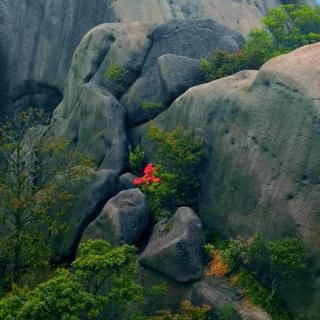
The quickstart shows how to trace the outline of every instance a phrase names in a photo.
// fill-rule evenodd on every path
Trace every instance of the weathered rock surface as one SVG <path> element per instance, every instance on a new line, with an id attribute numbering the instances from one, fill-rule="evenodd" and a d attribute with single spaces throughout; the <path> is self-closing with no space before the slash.
<path id="1" fill-rule="evenodd" d="M 239 306 L 238 310 L 237 310 L 241 318 L 241 319 L 248 320 L 272 320 L 271 316 L 261 309 L 257 307 L 253 306 L 248 306 L 244 301 L 244 304 Z"/>
<path id="2" fill-rule="evenodd" d="M 107 241 L 116 246 L 126 243 L 127 244 L 135 244 L 145 231 L 149 221 L 149 213 L 146 200 L 146 197 L 138 188 L 122 191 L 114 197 L 108 201 L 96 219 L 88 226 L 83 235 L 82 240 L 83 241 L 90 239 L 102 239 Z"/>
<path id="3" fill-rule="evenodd" d="M 69 227 L 66 233 L 60 234 L 57 237 L 55 241 L 55 252 L 62 258 L 71 258 L 75 253 L 85 228 L 98 216 L 105 203 L 119 191 L 119 182 L 117 174 L 114 170 L 98 170 L 93 177 L 88 179 L 87 182 L 82 184 L 79 189 L 79 200 L 74 208 L 72 208 L 64 218 Z"/>
<path id="4" fill-rule="evenodd" d="M 141 264 L 145 266 L 161 272 L 180 282 L 186 282 L 200 279 L 202 275 L 203 265 L 203 253 L 204 239 L 201 221 L 191 209 L 186 207 L 180 207 L 177 211 L 174 216 L 165 222 L 160 222 L 155 225 L 151 238 L 140 259 Z"/>
<path id="5" fill-rule="evenodd" d="M 0 4 L 0 93 L 0 114 L 22 107 L 31 106 L 44 106 L 52 110 L 62 98 L 64 84 L 70 65 L 73 53 L 85 33 L 95 26 L 107 22 L 153 21 L 160 23 L 172 19 L 190 19 L 213 18 L 220 23 L 246 34 L 253 27 L 259 25 L 259 21 L 263 14 L 269 8 L 279 5 L 280 0 L 263 0 L 257 5 L 253 2 L 234 0 L 177 0 L 173 1 L 167 0 L 67 0 L 2 0 Z"/>
<path id="6" fill-rule="evenodd" d="M 166 276 L 160 273 L 150 269 L 142 268 L 138 277 L 139 281 L 144 287 L 149 289 L 155 286 L 165 284 L 166 288 L 165 294 L 160 296 L 153 296 L 149 297 L 144 305 L 139 305 L 138 310 L 148 315 L 154 315 L 157 310 L 171 310 L 175 313 L 181 312 L 181 301 L 191 301 L 193 305 L 201 306 L 207 304 L 212 308 L 211 311 L 212 318 L 215 319 L 218 311 L 228 306 L 233 306 L 239 313 L 242 320 L 271 320 L 270 316 L 258 307 L 247 307 L 248 303 L 244 301 L 241 294 L 225 279 L 221 278 L 206 277 L 197 281 L 185 283 L 177 282 Z M 122 319 L 129 319 L 132 313 L 132 309 L 127 317 L 122 317 Z"/>
<path id="7" fill-rule="evenodd" d="M 137 178 L 138 177 L 132 174 L 133 173 L 127 172 L 129 173 L 122 174 L 119 178 L 120 183 L 120 187 L 123 191 L 124 190 L 135 188 L 134 184 L 133 182 L 135 178 Z"/>
<path id="8" fill-rule="evenodd" d="M 55 137 L 63 136 L 73 141 L 79 150 L 92 156 L 99 167 L 105 169 L 114 169 L 121 171 L 126 161 L 128 152 L 127 140 L 125 128 L 125 109 L 108 90 L 114 89 L 104 74 L 110 68 L 115 65 L 121 65 L 127 72 L 126 83 L 122 84 L 127 87 L 140 71 L 151 42 L 149 36 L 154 24 L 142 23 L 133 23 L 131 24 L 107 24 L 96 27 L 82 40 L 74 56 L 68 77 L 63 100 L 54 113 L 49 133 Z"/>
<path id="9" fill-rule="evenodd" d="M 320 226 L 319 222 L 320 192 L 320 63 L 320 44 L 313 44 L 299 49 L 289 54 L 274 59 L 265 64 L 260 71 L 244 71 L 232 76 L 192 88 L 174 102 L 169 109 L 155 119 L 156 125 L 169 129 L 181 125 L 191 130 L 202 128 L 205 133 L 211 153 L 207 162 L 202 168 L 203 184 L 200 200 L 200 216 L 205 228 L 216 231 L 227 237 L 260 233 L 267 238 L 277 238 L 287 236 L 297 236 L 303 239 L 315 259 L 313 285 L 315 292 L 313 296 L 306 280 L 305 301 L 302 292 L 295 302 L 290 304 L 291 308 L 305 308 L 293 314 L 304 314 L 307 320 L 320 313 L 318 299 L 320 292 L 320 283 L 318 271 L 320 266 Z M 151 159 L 150 147 L 144 137 L 145 125 L 132 130 L 130 137 L 136 143 L 140 142 Z"/>
<path id="10" fill-rule="evenodd" d="M 146 58 L 143 66 L 141 75 L 123 96 L 120 101 L 127 108 L 127 125 L 130 127 L 144 122 L 154 117 L 166 109 L 171 103 L 176 98 L 187 89 L 202 82 L 202 77 L 198 62 L 200 58 L 209 56 L 217 49 L 232 51 L 239 49 L 239 44 L 243 43 L 244 39 L 240 34 L 228 28 L 224 27 L 209 19 L 204 20 L 186 21 L 180 21 L 174 20 L 156 27 L 152 34 L 152 45 Z M 150 102 L 160 106 L 147 109 L 143 108 L 143 103 L 150 103 Z"/>
<path id="11" fill-rule="evenodd" d="M 54 111 L 51 124 L 47 134 L 54 137 L 66 137 L 82 152 L 93 157 L 97 166 L 101 169 L 114 169 L 121 173 L 125 165 L 128 154 L 128 146 L 126 132 L 126 127 L 146 121 L 155 116 L 168 107 L 171 102 L 188 88 L 201 82 L 202 78 L 197 59 L 211 54 L 218 48 L 229 50 L 235 50 L 244 39 L 240 34 L 218 24 L 211 19 L 192 21 L 172 21 L 159 26 L 153 23 L 131 23 L 103 24 L 90 31 L 81 42 L 74 55 L 64 91 L 64 99 Z M 151 110 L 144 110 L 141 106 L 142 101 L 148 104 L 154 103 L 161 108 L 151 106 Z M 124 77 L 111 77 L 110 72 L 116 67 Z"/>

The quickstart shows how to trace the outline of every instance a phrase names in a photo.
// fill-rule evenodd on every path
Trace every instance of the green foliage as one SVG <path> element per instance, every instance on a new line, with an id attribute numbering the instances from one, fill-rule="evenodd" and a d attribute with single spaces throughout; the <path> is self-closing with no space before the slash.
<path id="1" fill-rule="evenodd" d="M 146 163 L 145 158 L 145 154 L 144 152 L 139 145 L 129 154 L 128 164 L 130 171 L 134 174 L 140 175 L 142 173 Z"/>
<path id="2" fill-rule="evenodd" d="M 290 319 L 287 313 L 278 303 L 278 299 L 275 295 L 275 292 L 270 291 L 267 287 L 263 286 L 254 273 L 247 270 L 241 270 L 234 278 L 234 282 L 238 287 L 242 289 L 245 295 L 250 301 L 253 304 L 259 306 L 265 310 L 271 315 L 273 320 L 288 320 Z"/>
<path id="3" fill-rule="evenodd" d="M 124 85 L 127 73 L 127 71 L 119 64 L 114 63 L 116 64 L 113 64 L 107 69 L 105 73 L 105 77 L 109 80 L 113 82 L 114 86 L 114 89 L 115 93 L 120 95 L 124 93 L 125 91 L 125 87 Z"/>
<path id="4" fill-rule="evenodd" d="M 298 239 L 294 238 L 285 238 L 269 243 L 269 247 L 271 263 L 271 270 L 275 277 L 279 278 L 286 282 L 296 278 L 302 273 L 306 270 L 308 257 L 307 253 L 304 247 L 303 242 Z"/>
<path id="5" fill-rule="evenodd" d="M 286 4 L 290 2 L 285 0 L 286 5 L 271 10 L 262 21 L 264 25 L 264 29 L 253 29 L 250 34 L 247 42 L 240 51 L 233 53 L 220 52 L 218 49 L 211 58 L 201 60 L 200 65 L 208 81 L 215 80 L 235 73 L 242 70 L 251 69 L 259 69 L 265 62 L 274 57 L 288 52 L 304 45 L 320 41 L 320 7 L 312 7 L 303 4 L 299 1 L 290 1 L 291 4 Z"/>
<path id="6" fill-rule="evenodd" d="M 239 51 L 235 53 L 231 53 L 220 51 L 222 50 L 218 50 L 208 59 L 204 59 L 204 58 L 200 60 L 200 66 L 205 75 L 207 81 L 212 81 L 223 77 L 229 75 L 233 74 L 241 70 L 247 69 L 248 57 L 243 51 Z"/>
<path id="7" fill-rule="evenodd" d="M 239 320 L 241 319 L 239 315 L 235 309 L 232 305 L 225 305 L 222 309 L 218 311 L 218 319 L 221 320 Z"/>
<path id="8" fill-rule="evenodd" d="M 159 212 L 169 212 L 182 205 L 187 205 L 191 206 L 196 204 L 200 185 L 199 172 L 201 164 L 204 158 L 204 140 L 194 137 L 194 135 L 180 127 L 178 127 L 169 132 L 150 124 L 147 133 L 147 137 L 153 144 L 155 148 L 155 153 L 154 158 L 158 171 L 157 175 L 161 178 L 161 182 L 158 188 L 148 191 L 150 195 L 151 209 L 156 212 L 155 216 L 159 216 Z"/>
<path id="9" fill-rule="evenodd" d="M 4 275 L 1 280 L 3 289 L 9 289 L 11 284 L 23 281 L 24 275 L 36 269 L 47 268 L 49 263 L 53 258 L 53 239 L 58 233 L 65 232 L 68 226 L 61 221 L 67 210 L 77 199 L 75 188 L 79 183 L 88 177 L 91 173 L 92 162 L 88 159 L 71 148 L 71 144 L 66 140 L 62 139 L 53 141 L 45 138 L 41 133 L 45 127 L 38 125 L 45 120 L 44 112 L 31 108 L 29 111 L 18 113 L 0 127 L 0 214 L 1 224 L 0 247 L 0 262 Z"/>
<path id="10" fill-rule="evenodd" d="M 162 102 L 158 102 L 142 100 L 139 104 L 142 109 L 147 111 L 150 110 L 160 110 L 164 108 L 164 106 Z"/>
<path id="11" fill-rule="evenodd" d="M 134 280 L 137 270 L 137 265 L 136 250 L 134 246 L 124 245 L 120 247 L 114 248 L 108 243 L 102 240 L 91 240 L 80 245 L 78 257 L 71 265 L 71 269 L 76 277 L 83 284 L 87 291 L 104 301 L 105 304 L 110 303 L 114 305 L 125 305 L 130 301 L 142 302 L 143 298 L 142 293 L 142 289 Z"/>
<path id="12" fill-rule="evenodd" d="M 236 285 L 242 288 L 245 295 L 249 298 L 252 303 L 262 307 L 270 313 L 274 319 L 289 319 L 286 313 L 280 305 L 283 302 L 282 295 L 286 288 L 290 287 L 290 290 L 299 290 L 298 282 L 305 274 L 307 266 L 307 254 L 302 241 L 295 238 L 285 238 L 267 243 L 261 236 L 256 235 L 248 239 L 241 237 L 236 239 L 232 239 L 226 244 L 220 242 L 218 246 L 215 244 L 208 244 L 206 249 L 211 250 L 219 249 L 222 262 L 226 265 L 231 274 L 236 274 L 233 278 Z"/>
<path id="13" fill-rule="evenodd" d="M 114 249 L 107 243 L 101 240 L 91 241 L 81 245 L 79 256 L 72 264 L 70 270 L 64 269 L 58 269 L 53 278 L 39 285 L 32 290 L 27 288 L 21 289 L 16 288 L 0 301 L 0 318 L 4 320 L 45 320 L 67 320 L 96 319 L 103 309 L 108 308 L 112 303 L 112 308 L 123 306 L 133 301 L 141 301 L 142 297 L 141 293 L 142 291 L 141 287 L 135 283 L 134 278 L 136 273 L 137 261 L 134 248 L 129 246 L 125 246 Z"/>
<path id="14" fill-rule="evenodd" d="M 157 171 L 156 176 L 161 177 L 161 182 L 155 186 L 151 185 L 147 186 L 142 186 L 142 191 L 147 195 L 149 210 L 155 220 L 159 220 L 163 218 L 171 217 L 171 211 L 175 206 L 175 197 L 177 193 L 176 184 L 176 174 L 166 171 L 163 166 L 157 165 Z"/>

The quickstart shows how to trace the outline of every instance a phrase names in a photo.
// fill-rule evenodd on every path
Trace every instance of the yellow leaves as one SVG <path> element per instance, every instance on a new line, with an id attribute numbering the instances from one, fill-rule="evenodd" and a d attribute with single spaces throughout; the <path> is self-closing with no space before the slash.
<path id="1" fill-rule="evenodd" d="M 14 197 L 10 199 L 10 207 L 12 211 L 16 211 L 25 210 L 28 206 L 28 201 L 26 197 L 20 196 L 18 197 Z"/>
<path id="2" fill-rule="evenodd" d="M 212 258 L 208 265 L 208 266 L 205 272 L 205 276 L 209 276 L 222 277 L 229 273 L 230 271 L 226 265 L 227 264 L 224 264 L 221 258 L 221 253 L 219 249 L 215 249 L 212 253 Z"/>
<path id="3" fill-rule="evenodd" d="M 212 308 L 208 305 L 197 306 L 193 306 L 191 302 L 186 300 L 181 303 L 182 314 L 178 315 L 179 314 L 172 314 L 171 310 L 166 310 L 158 311 L 154 317 L 148 318 L 151 320 L 203 320 L 207 319 L 207 313 Z"/>

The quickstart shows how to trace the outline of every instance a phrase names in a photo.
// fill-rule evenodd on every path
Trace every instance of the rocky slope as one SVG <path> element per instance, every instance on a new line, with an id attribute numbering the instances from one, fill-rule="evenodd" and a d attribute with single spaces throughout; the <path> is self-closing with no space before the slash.
<path id="1" fill-rule="evenodd" d="M 287 236 L 296 236 L 303 239 L 313 257 L 314 264 L 310 281 L 306 279 L 305 288 L 298 297 L 288 297 L 295 315 L 311 319 L 318 313 L 320 244 L 319 212 L 320 140 L 319 127 L 320 103 L 320 85 L 319 70 L 320 44 L 303 47 L 287 55 L 273 59 L 264 65 L 260 71 L 244 71 L 232 76 L 198 86 L 199 70 L 194 66 L 197 59 L 221 47 L 233 51 L 243 40 L 241 35 L 210 20 L 198 20 L 190 22 L 173 21 L 159 25 L 151 23 L 105 24 L 94 28 L 81 42 L 74 56 L 66 84 L 64 99 L 55 112 L 46 134 L 56 136 L 64 135 L 72 140 L 79 149 L 93 156 L 101 170 L 101 181 L 89 188 L 88 196 L 69 216 L 73 227 L 65 237 L 56 244 L 62 256 L 67 256 L 74 252 L 85 228 L 91 223 L 84 237 L 104 237 L 102 230 L 107 230 L 114 225 L 112 239 L 138 239 L 144 229 L 134 228 L 136 235 L 125 235 L 123 230 L 134 230 L 124 224 L 121 206 L 108 205 L 102 210 L 105 203 L 118 192 L 131 186 L 129 176 L 125 187 L 116 177 L 113 168 L 119 174 L 125 166 L 129 147 L 140 143 L 151 159 L 152 151 L 145 137 L 145 130 L 151 117 L 158 126 L 168 129 L 181 125 L 190 130 L 200 130 L 208 143 L 209 157 L 202 169 L 203 179 L 199 214 L 205 230 L 216 231 L 227 237 L 242 235 L 250 236 L 258 232 L 271 239 Z M 104 74 L 114 64 L 121 65 L 126 72 L 126 80 L 122 83 L 123 91 L 119 93 L 115 84 Z M 137 100 L 162 101 L 163 108 L 149 111 L 143 110 Z M 140 215 L 146 219 L 145 213 L 132 205 L 129 197 L 124 204 L 135 214 L 131 221 L 140 221 Z M 158 263 L 152 261 L 162 254 L 150 249 L 146 264 L 157 269 Z M 163 265 L 158 271 L 173 277 L 174 272 Z M 171 235 L 164 235 L 163 239 L 171 239 Z M 194 250 L 193 244 L 187 249 Z M 183 94 L 190 86 L 194 86 Z"/>
<path id="2" fill-rule="evenodd" d="M 162 22 L 172 19 L 196 19 L 208 17 L 214 18 L 218 22 L 246 34 L 253 26 L 257 26 L 261 17 L 266 10 L 280 4 L 278 0 L 249 1 L 245 0 L 177 0 L 173 1 L 165 0 L 37 0 L 2 0 L 0 4 L 0 115 L 12 110 L 32 105 L 43 106 L 50 110 L 61 100 L 65 80 L 74 51 L 85 33 L 98 24 L 106 22 L 120 22 L 145 21 Z"/>
<path id="3" fill-rule="evenodd" d="M 192 88 L 179 98 L 164 112 L 154 120 L 156 125 L 168 129 L 181 125 L 191 130 L 201 129 L 207 140 L 211 151 L 208 161 L 203 167 L 203 182 L 201 194 L 199 214 L 205 227 L 211 230 L 215 230 L 227 237 L 235 237 L 240 234 L 248 236 L 258 232 L 268 238 L 274 239 L 285 236 L 299 236 L 305 241 L 315 261 L 312 284 L 315 294 L 311 295 L 306 279 L 306 290 L 295 300 L 303 303 L 303 299 L 314 302 L 302 311 L 306 319 L 312 319 L 312 315 L 320 314 L 318 299 L 320 291 L 319 269 L 320 265 L 320 227 L 319 223 L 320 191 L 320 76 L 320 43 L 301 48 L 289 54 L 275 58 L 265 64 L 260 71 L 244 71 L 232 76 Z M 141 144 L 152 158 L 152 151 L 145 137 L 146 124 L 132 130 L 129 135 L 134 144 Z M 294 307 L 301 307 L 297 301 Z"/>

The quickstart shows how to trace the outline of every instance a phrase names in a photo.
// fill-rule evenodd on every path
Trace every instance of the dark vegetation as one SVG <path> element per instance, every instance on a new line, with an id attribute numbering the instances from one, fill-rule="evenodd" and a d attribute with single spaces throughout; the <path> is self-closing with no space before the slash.
<path id="1" fill-rule="evenodd" d="M 209 81 L 215 80 L 235 73 L 242 70 L 258 69 L 268 60 L 276 56 L 287 53 L 299 47 L 320 41 L 320 8 L 301 4 L 288 4 L 271 10 L 263 20 L 263 29 L 256 29 L 252 30 L 247 41 L 240 51 L 233 53 L 218 51 L 210 58 L 201 60 L 201 67 L 208 82 Z M 283 1 L 283 3 L 289 3 L 289 1 Z M 300 3 L 300 1 L 296 1 L 293 3 Z"/>
<path id="2" fill-rule="evenodd" d="M 291 319 L 285 308 L 286 304 L 283 298 L 284 293 L 289 290 L 299 292 L 304 280 L 307 276 L 308 256 L 302 241 L 295 238 L 284 238 L 279 240 L 268 242 L 258 235 L 256 235 L 248 239 L 241 237 L 227 241 L 217 239 L 212 243 L 206 246 L 207 251 L 211 256 L 215 258 L 212 262 L 214 268 L 219 264 L 219 271 L 223 270 L 221 275 L 228 275 L 232 283 L 242 291 L 252 304 L 260 306 L 271 314 L 273 319 L 280 320 Z"/>

